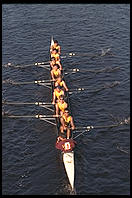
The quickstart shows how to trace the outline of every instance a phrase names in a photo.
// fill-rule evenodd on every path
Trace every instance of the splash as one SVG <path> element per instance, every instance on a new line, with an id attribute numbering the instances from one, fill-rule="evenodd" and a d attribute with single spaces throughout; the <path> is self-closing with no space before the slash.
<path id="1" fill-rule="evenodd" d="M 106 56 L 104 55 L 108 54 L 108 52 L 112 49 L 110 48 L 109 48 L 105 50 L 102 49 L 101 57 L 102 56 Z"/>

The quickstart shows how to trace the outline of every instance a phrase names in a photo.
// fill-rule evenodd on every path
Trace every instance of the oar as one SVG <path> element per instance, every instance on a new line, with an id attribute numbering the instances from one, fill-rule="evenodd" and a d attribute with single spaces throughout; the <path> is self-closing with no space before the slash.
<path id="1" fill-rule="evenodd" d="M 76 89 L 71 89 L 67 92 L 70 94 L 76 93 L 78 91 L 83 91 L 87 89 L 83 88 L 74 88 Z"/>
<path id="2" fill-rule="evenodd" d="M 3 83 L 7 83 L 15 85 L 20 85 L 33 84 L 41 84 L 42 83 L 46 85 L 50 85 L 50 82 L 53 82 L 55 80 L 38 80 L 27 82 L 15 82 L 11 80 L 6 80 L 8 81 L 4 80 Z"/>
<path id="3" fill-rule="evenodd" d="M 47 118 L 48 119 L 53 118 L 60 117 L 60 115 L 39 115 L 41 114 L 33 115 L 13 115 L 3 114 L 3 117 L 14 118 Z"/>
<path id="4" fill-rule="evenodd" d="M 114 54 L 110 52 L 111 48 L 107 48 L 109 49 L 103 50 L 103 48 L 100 54 L 98 53 L 94 54 L 86 53 L 88 52 L 84 53 L 86 52 L 82 53 L 78 52 L 73 52 L 67 53 L 61 56 L 61 58 L 64 58 L 76 56 L 85 56 L 93 58 L 100 56 L 103 57 L 101 56 L 109 55 L 116 56 Z"/>
<path id="5" fill-rule="evenodd" d="M 64 74 L 73 74 L 79 72 L 88 72 L 95 73 L 108 72 L 112 72 L 118 69 L 120 69 L 120 66 L 115 66 L 117 67 L 105 67 L 101 69 L 82 69 L 76 68 L 70 69 L 66 69 L 62 70 L 66 73 Z"/>
<path id="6" fill-rule="evenodd" d="M 47 61 L 43 62 L 38 62 L 29 64 L 21 65 L 17 65 L 19 64 L 15 65 L 11 63 L 8 63 L 1 66 L 8 67 L 12 67 L 19 68 L 23 68 L 31 66 L 36 66 L 45 65 L 45 67 L 47 63 L 49 65 L 46 66 L 50 66 L 48 63 L 50 63 L 50 61 Z"/>
<path id="7" fill-rule="evenodd" d="M 39 63 L 38 67 L 41 67 L 50 71 L 50 65 L 40 64 Z"/>
<path id="8" fill-rule="evenodd" d="M 87 88 L 80 88 L 74 89 L 70 89 L 69 94 L 71 94 L 75 93 L 76 94 L 78 92 L 85 91 L 89 93 L 96 93 L 103 90 L 108 88 L 112 88 L 120 84 L 120 82 L 119 81 L 116 81 L 112 82 L 113 83 L 107 85 L 103 85 L 103 86 L 97 89 L 93 90 L 89 90 L 89 88 L 85 87 Z"/>
<path id="9" fill-rule="evenodd" d="M 100 54 L 92 54 L 86 53 L 82 53 L 76 52 L 78 53 L 69 52 L 71 53 L 66 53 L 65 55 L 61 55 L 60 58 L 63 58 L 61 59 L 66 58 L 70 57 L 70 58 L 74 56 L 84 56 L 91 57 L 100 56 Z"/>
<path id="10" fill-rule="evenodd" d="M 52 120 L 56 121 L 55 120 L 55 118 L 60 117 L 60 115 L 38 115 L 40 114 L 34 115 L 10 115 L 4 114 L 2 111 L 2 115 L 3 117 L 14 118 L 36 118 L 42 120 L 55 126 L 56 126 L 56 122 L 55 124 Z"/>
<path id="11" fill-rule="evenodd" d="M 79 129 L 80 130 L 84 129 L 89 130 L 95 128 L 93 129 L 107 128 L 111 128 L 119 126 L 125 124 L 129 124 L 130 122 L 130 117 L 127 118 L 129 119 L 124 119 L 124 120 L 119 122 L 115 124 L 110 125 L 106 125 L 92 126 L 86 126 L 82 127 L 81 126 L 79 127 L 74 128 L 77 130 Z"/>
<path id="12" fill-rule="evenodd" d="M 100 126 L 102 125 L 98 126 L 85 126 L 83 127 L 79 126 L 81 127 L 76 127 L 75 130 L 83 130 L 83 132 L 80 132 L 80 134 L 73 138 L 75 139 L 86 132 L 86 131 L 90 131 L 92 129 L 98 129 L 109 128 L 118 127 L 118 126 L 130 124 L 130 117 L 127 118 L 129 119 L 124 119 L 124 120 L 119 122 L 115 124 L 109 125 L 104 125 Z M 76 131 L 75 132 L 76 134 Z"/>
<path id="13" fill-rule="evenodd" d="M 53 112 L 55 111 L 51 108 L 53 105 L 52 103 L 38 102 L 14 102 L 2 101 L 2 104 L 7 105 L 37 105 L 46 109 Z"/>
<path id="14" fill-rule="evenodd" d="M 62 71 L 67 71 L 63 73 L 66 75 L 71 74 L 74 74 L 80 71 L 80 69 L 76 68 L 72 69 L 69 70 L 69 72 L 67 69 Z"/>
<path id="15" fill-rule="evenodd" d="M 6 101 L 2 101 L 2 104 L 9 105 L 39 105 L 37 106 L 42 105 L 54 105 L 52 103 L 40 102 L 12 102 Z"/>
<path id="16" fill-rule="evenodd" d="M 90 70 L 84 69 L 80 69 L 76 68 L 72 69 L 67 70 L 69 69 L 64 70 L 65 72 L 63 73 L 67 76 L 65 77 L 68 77 L 73 74 L 76 74 L 78 72 L 84 73 L 83 72 L 85 73 L 90 72 L 95 74 L 95 75 L 99 73 L 106 72 L 113 72 L 121 68 L 118 66 L 117 67 L 113 67 L 112 69 L 112 67 L 108 67 L 101 69 Z"/>
<path id="17" fill-rule="evenodd" d="M 94 128 L 95 129 L 106 128 L 110 128 L 115 127 L 120 125 L 120 123 L 116 123 L 118 124 L 109 125 L 103 126 L 105 125 L 101 126 L 89 126 L 81 127 L 77 127 L 74 129 L 80 130 L 84 129 L 89 130 Z"/>

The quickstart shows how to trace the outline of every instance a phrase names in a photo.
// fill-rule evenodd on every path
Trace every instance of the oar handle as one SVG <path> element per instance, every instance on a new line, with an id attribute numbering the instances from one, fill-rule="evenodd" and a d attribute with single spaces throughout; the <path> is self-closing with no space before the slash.
<path id="1" fill-rule="evenodd" d="M 39 114 L 34 117 L 39 118 L 47 118 L 54 117 L 52 118 L 60 117 L 60 115 L 39 115 Z"/>
<path id="2" fill-rule="evenodd" d="M 94 126 L 87 126 L 83 127 L 77 127 L 74 129 L 81 129 L 79 130 L 84 129 L 88 129 L 89 130 L 95 128 Z"/>
<path id="3" fill-rule="evenodd" d="M 51 62 L 49 61 L 45 62 L 38 62 L 33 65 L 44 65 Z"/>

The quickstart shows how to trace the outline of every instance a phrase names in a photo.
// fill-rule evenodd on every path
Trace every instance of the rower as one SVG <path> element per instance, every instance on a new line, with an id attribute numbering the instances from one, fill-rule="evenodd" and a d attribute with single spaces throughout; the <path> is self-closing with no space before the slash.
<path id="1" fill-rule="evenodd" d="M 53 49 L 51 53 L 51 58 L 54 57 L 56 61 L 59 61 L 60 63 L 60 57 L 57 49 Z"/>
<path id="2" fill-rule="evenodd" d="M 56 81 L 57 78 L 61 76 L 61 72 L 59 68 L 58 69 L 58 64 L 55 64 L 53 67 L 52 71 L 51 69 L 51 76 L 53 81 Z"/>
<path id="3" fill-rule="evenodd" d="M 53 67 L 56 63 L 55 57 L 52 57 L 50 63 L 51 68 L 53 69 Z"/>
<path id="4" fill-rule="evenodd" d="M 59 100 L 59 98 L 61 95 L 64 96 L 64 90 L 61 90 L 63 89 L 59 86 L 55 87 L 53 94 L 53 99 L 52 104 L 54 104 L 58 101 L 56 100 Z"/>
<path id="5" fill-rule="evenodd" d="M 75 128 L 75 127 L 72 116 L 68 114 L 70 113 L 69 112 L 68 109 L 65 109 L 64 113 L 60 119 L 61 124 L 60 128 L 60 132 L 63 133 L 65 132 L 63 131 L 66 131 L 67 137 L 67 139 L 69 139 L 71 134 L 70 126 L 73 131 Z"/>
<path id="6" fill-rule="evenodd" d="M 55 86 L 59 86 L 58 85 L 62 87 L 62 89 L 63 87 L 65 91 L 68 91 L 68 87 L 66 85 L 65 81 L 61 79 L 63 78 L 61 76 L 57 78 L 55 84 Z"/>
<path id="7" fill-rule="evenodd" d="M 64 97 L 62 96 L 60 96 L 59 101 L 58 99 L 58 103 L 57 101 L 55 108 L 56 106 L 56 115 L 59 115 L 59 112 L 61 116 L 62 116 L 65 110 L 66 108 L 67 110 L 68 104 L 64 101 Z"/>
<path id="8" fill-rule="evenodd" d="M 54 40 L 54 44 L 51 46 L 51 50 L 50 50 L 52 53 L 53 49 L 57 49 L 59 54 L 60 54 L 60 49 L 61 51 L 60 45 L 59 45 L 57 40 Z"/>
<path id="9" fill-rule="evenodd" d="M 59 65 L 59 69 L 62 70 L 62 66 L 60 62 L 61 61 L 56 61 L 54 56 L 53 58 L 52 56 L 50 63 L 51 68 L 53 69 L 53 67 L 56 63 L 57 64 Z"/>

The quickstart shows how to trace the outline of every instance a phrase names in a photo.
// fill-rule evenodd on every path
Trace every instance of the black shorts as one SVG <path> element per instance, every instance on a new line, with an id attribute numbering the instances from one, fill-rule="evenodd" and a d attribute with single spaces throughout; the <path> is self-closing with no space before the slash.
<path id="1" fill-rule="evenodd" d="M 64 131 L 64 133 L 59 132 L 59 136 L 63 137 L 61 138 L 66 138 L 67 136 L 66 131 Z"/>
<path id="2" fill-rule="evenodd" d="M 64 126 L 67 128 L 70 128 L 70 124 Z"/>

